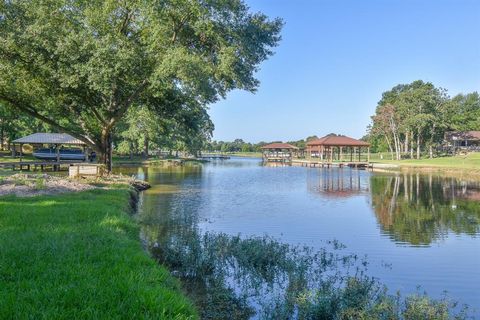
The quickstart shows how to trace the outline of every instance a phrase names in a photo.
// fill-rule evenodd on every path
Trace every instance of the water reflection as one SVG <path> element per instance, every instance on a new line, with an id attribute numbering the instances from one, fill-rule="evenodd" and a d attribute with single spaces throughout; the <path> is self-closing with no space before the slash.
<path id="1" fill-rule="evenodd" d="M 251 251 L 243 250 L 245 243 L 234 237 L 239 233 L 246 237 L 268 235 L 291 245 L 306 244 L 316 249 L 324 247 L 324 241 L 335 239 L 347 245 L 348 252 L 368 256 L 373 263 L 369 268 L 373 275 L 380 277 L 393 290 L 411 294 L 418 284 L 438 298 L 444 289 L 452 293 L 454 298 L 478 308 L 478 288 L 480 261 L 477 256 L 480 227 L 480 185 L 476 183 L 434 176 L 410 174 L 403 175 L 381 174 L 347 168 L 263 167 L 258 159 L 233 159 L 226 161 L 213 161 L 204 165 L 177 167 L 160 166 L 122 169 L 122 173 L 147 179 L 154 187 L 143 193 L 141 206 L 142 236 L 147 247 L 160 261 L 187 275 L 185 283 L 189 292 L 194 292 L 198 305 L 212 306 L 225 305 L 234 306 L 227 313 L 238 313 L 246 317 L 252 312 L 227 289 L 214 282 L 188 281 L 188 277 L 200 270 L 218 270 L 208 262 L 209 254 L 231 259 L 231 255 L 223 255 L 225 246 L 234 246 L 237 255 L 232 261 Z M 273 255 L 260 253 L 265 246 L 255 241 L 255 264 L 267 270 L 274 269 L 267 258 Z M 213 286 L 221 294 L 214 299 L 233 299 L 230 304 L 214 300 L 204 292 Z M 209 238 L 205 241 L 205 233 L 227 233 L 229 237 Z M 393 267 L 387 270 L 382 266 L 383 262 Z"/>
<path id="2" fill-rule="evenodd" d="M 466 234 L 474 236 L 480 231 L 480 184 L 476 182 L 469 182 L 461 181 L 451 178 L 443 178 L 431 175 L 409 174 L 400 174 L 396 175 L 371 175 L 371 189 L 372 205 L 382 231 L 397 242 L 415 245 L 428 245 L 437 240 L 446 238 L 451 231 L 457 234 Z"/>
<path id="3" fill-rule="evenodd" d="M 307 182 L 307 187 L 310 192 L 315 194 L 319 194 L 324 197 L 348 197 L 365 194 L 369 193 L 369 180 L 365 178 L 365 172 L 360 170 L 356 170 L 348 168 L 330 169 L 324 169 L 326 168 L 320 170 L 318 175 L 309 175 Z"/>

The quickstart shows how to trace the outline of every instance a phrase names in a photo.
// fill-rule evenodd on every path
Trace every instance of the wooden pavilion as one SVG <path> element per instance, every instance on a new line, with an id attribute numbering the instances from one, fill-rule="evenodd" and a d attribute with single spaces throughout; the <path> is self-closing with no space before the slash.
<path id="1" fill-rule="evenodd" d="M 262 151 L 262 157 L 264 161 L 271 162 L 291 162 L 299 148 L 290 144 L 286 143 L 272 143 L 261 147 Z"/>
<path id="2" fill-rule="evenodd" d="M 336 136 L 330 135 L 307 142 L 306 147 L 306 154 L 308 159 L 315 159 L 325 163 L 342 162 L 356 163 L 365 162 L 370 162 L 370 144 L 366 142 L 345 136 Z M 362 158 L 362 149 L 364 153 Z"/>

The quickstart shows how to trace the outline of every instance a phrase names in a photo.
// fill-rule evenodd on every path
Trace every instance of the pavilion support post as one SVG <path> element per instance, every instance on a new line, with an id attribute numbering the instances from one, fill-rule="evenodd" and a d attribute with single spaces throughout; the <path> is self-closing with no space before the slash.
<path id="1" fill-rule="evenodd" d="M 339 149 L 339 160 L 342 161 L 343 161 L 343 147 L 340 146 Z"/>
<path id="2" fill-rule="evenodd" d="M 59 164 L 58 164 L 60 160 L 60 147 L 57 143 L 56 148 L 56 159 L 57 165 L 54 165 L 54 171 L 58 171 L 59 167 Z"/>
<path id="3" fill-rule="evenodd" d="M 324 148 L 322 145 L 319 149 L 320 154 L 320 158 L 323 163 L 324 157 Z"/>
<path id="4" fill-rule="evenodd" d="M 15 158 L 16 158 L 16 146 L 14 142 L 12 145 L 12 157 Z"/>
<path id="5" fill-rule="evenodd" d="M 369 164 L 370 160 L 370 147 L 368 147 L 367 152 L 368 153 L 367 156 L 367 161 Z"/>
<path id="6" fill-rule="evenodd" d="M 358 150 L 359 151 L 358 156 L 358 162 L 361 162 L 361 147 L 359 147 Z"/>
<path id="7" fill-rule="evenodd" d="M 20 144 L 20 157 L 19 161 L 21 162 L 22 161 L 23 151 L 23 144 Z"/>
<path id="8" fill-rule="evenodd" d="M 354 148 L 352 147 L 350 147 L 350 162 L 353 162 L 353 152 Z"/>

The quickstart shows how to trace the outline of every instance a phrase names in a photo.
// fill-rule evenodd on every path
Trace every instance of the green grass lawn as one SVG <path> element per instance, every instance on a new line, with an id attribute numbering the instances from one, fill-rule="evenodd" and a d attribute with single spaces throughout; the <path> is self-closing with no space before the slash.
<path id="1" fill-rule="evenodd" d="M 0 319 L 111 319 L 115 318 L 134 319 L 196 319 L 197 315 L 191 304 L 181 293 L 177 282 L 166 269 L 160 266 L 143 251 L 139 239 L 139 227 L 129 214 L 131 191 L 125 188 L 110 190 L 96 190 L 72 194 L 26 198 L 0 197 Z"/>
<path id="2" fill-rule="evenodd" d="M 262 153 L 260 152 L 233 152 L 231 153 L 227 153 L 226 155 L 236 156 L 245 157 L 251 157 L 262 158 Z"/>
<path id="3" fill-rule="evenodd" d="M 414 159 L 396 160 L 388 160 L 391 159 L 390 154 L 385 153 L 382 160 L 379 154 L 371 154 L 371 162 L 388 163 L 397 164 L 401 166 L 416 167 L 425 167 L 444 168 L 467 169 L 476 169 L 480 170 L 480 153 L 476 153 L 471 153 L 467 155 L 463 156 L 459 156 L 441 157 L 431 159 L 427 158 L 420 159 L 418 160 Z"/>
<path id="4" fill-rule="evenodd" d="M 0 155 L 0 162 L 19 162 L 20 160 L 19 156 L 15 158 L 10 155 L 12 154 L 7 154 L 9 155 Z M 24 154 L 22 157 L 22 161 L 30 161 L 37 160 L 38 162 L 38 159 L 36 159 L 30 154 Z"/>

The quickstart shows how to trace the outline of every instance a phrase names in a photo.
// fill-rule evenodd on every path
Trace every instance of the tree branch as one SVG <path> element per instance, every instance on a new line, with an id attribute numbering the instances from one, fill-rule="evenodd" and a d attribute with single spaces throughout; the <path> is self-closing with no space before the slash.
<path id="1" fill-rule="evenodd" d="M 13 107 L 33 117 L 38 119 L 63 132 L 70 134 L 88 145 L 93 148 L 98 149 L 96 143 L 89 137 L 80 134 L 61 125 L 57 122 L 41 114 L 31 106 L 27 103 L 23 102 L 19 103 L 19 102 L 4 95 L 0 94 L 0 100 L 3 100 L 10 104 Z"/>
<path id="2" fill-rule="evenodd" d="M 128 108 L 142 91 L 145 89 L 148 84 L 148 80 L 145 79 L 125 101 L 121 103 L 117 109 L 112 115 L 110 120 L 107 124 L 107 129 L 110 130 L 121 116 L 126 112 Z"/>

